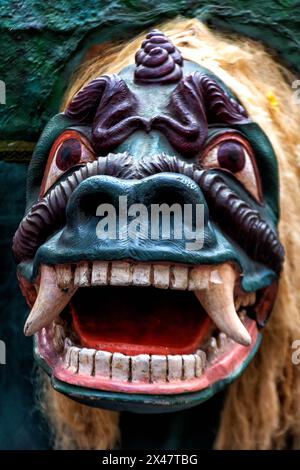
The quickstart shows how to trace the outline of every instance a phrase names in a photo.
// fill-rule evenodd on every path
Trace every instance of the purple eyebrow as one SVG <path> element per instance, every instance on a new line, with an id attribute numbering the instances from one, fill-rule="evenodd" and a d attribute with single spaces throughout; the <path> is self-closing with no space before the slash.
<path id="1" fill-rule="evenodd" d="M 154 129 L 163 133 L 175 150 L 185 157 L 193 157 L 200 152 L 206 140 L 208 124 L 223 124 L 232 125 L 247 121 L 247 114 L 244 108 L 235 100 L 228 95 L 214 79 L 201 72 L 196 72 L 180 80 L 173 91 L 167 108 L 168 114 L 158 115 L 150 120 L 138 115 L 138 99 L 118 75 L 105 75 L 92 81 L 75 96 L 65 111 L 66 116 L 80 123 L 85 123 L 92 126 L 92 142 L 96 151 L 101 155 L 105 155 L 123 142 L 135 131 L 142 130 L 149 132 Z"/>

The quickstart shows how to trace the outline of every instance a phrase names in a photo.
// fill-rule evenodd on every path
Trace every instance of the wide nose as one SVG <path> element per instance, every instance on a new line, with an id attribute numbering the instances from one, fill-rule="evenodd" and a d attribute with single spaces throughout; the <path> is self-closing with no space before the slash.
<path id="1" fill-rule="evenodd" d="M 198 185 L 191 179 L 184 175 L 172 173 L 161 173 L 139 180 L 124 180 L 113 177 L 100 175 L 88 178 L 75 189 L 69 200 L 66 211 L 66 225 L 58 241 L 59 246 L 64 247 L 65 253 L 69 250 L 74 258 L 87 259 L 116 259 L 125 258 L 142 259 L 146 261 L 152 257 L 163 259 L 183 257 L 186 250 L 199 250 L 205 244 L 206 248 L 214 242 L 214 235 L 208 223 L 208 209 L 202 192 Z M 189 251 L 190 256 L 196 251 Z"/>
<path id="2" fill-rule="evenodd" d="M 139 180 L 122 180 L 114 177 L 106 176 L 97 176 L 91 177 L 81 183 L 72 194 L 67 207 L 67 224 L 75 229 L 76 226 L 84 226 L 100 215 L 101 211 L 105 211 L 105 206 L 109 212 L 110 207 L 116 215 L 116 222 L 119 224 L 126 206 L 127 214 L 129 218 L 134 216 L 134 214 L 140 210 L 146 211 L 150 215 L 158 212 L 161 217 L 161 211 L 171 211 L 171 216 L 178 211 L 178 216 L 186 211 L 191 214 L 192 220 L 194 215 L 196 216 L 196 207 L 201 205 L 205 222 L 207 222 L 208 216 L 208 209 L 202 192 L 198 185 L 188 177 L 180 174 L 166 173 L 162 173 Z"/>

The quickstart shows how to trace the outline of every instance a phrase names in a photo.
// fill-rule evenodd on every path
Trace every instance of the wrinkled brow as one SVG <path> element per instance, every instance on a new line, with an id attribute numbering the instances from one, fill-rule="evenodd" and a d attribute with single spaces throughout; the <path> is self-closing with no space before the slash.
<path id="1" fill-rule="evenodd" d="M 140 130 L 147 132 L 157 130 L 164 134 L 174 149 L 185 157 L 193 157 L 199 153 L 205 142 L 207 137 L 208 124 L 223 124 L 232 125 L 247 121 L 247 114 L 244 108 L 234 99 L 229 96 L 214 79 L 201 72 L 196 72 L 181 79 L 171 94 L 166 114 L 162 114 L 149 119 L 138 115 L 138 98 L 118 75 L 105 75 L 92 81 L 75 96 L 65 111 L 66 116 L 80 123 L 92 125 L 92 142 L 96 151 L 101 155 L 105 155 L 122 143 L 135 131 Z"/>

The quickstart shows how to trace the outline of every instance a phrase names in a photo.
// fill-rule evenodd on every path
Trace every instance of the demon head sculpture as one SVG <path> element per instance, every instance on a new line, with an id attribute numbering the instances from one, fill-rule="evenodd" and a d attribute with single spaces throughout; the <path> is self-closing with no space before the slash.
<path id="1" fill-rule="evenodd" d="M 148 34 L 136 56 L 136 64 L 125 68 L 117 75 L 104 75 L 92 81 L 77 93 L 63 113 L 57 115 L 49 122 L 38 143 L 29 169 L 27 193 L 27 212 L 14 237 L 13 249 L 17 261 L 20 284 L 31 310 L 25 326 L 25 335 L 36 335 L 35 352 L 38 362 L 51 375 L 53 387 L 72 398 L 104 408 L 151 412 L 183 409 L 199 404 L 238 376 L 248 364 L 259 346 L 262 330 L 272 309 L 283 260 L 283 250 L 276 231 L 279 216 L 277 163 L 271 144 L 261 128 L 247 116 L 247 112 L 231 91 L 211 72 L 192 62 L 183 60 L 179 51 L 159 30 Z M 129 224 L 137 229 L 135 236 L 128 236 Z M 202 209 L 201 228 L 198 223 L 197 206 Z M 141 223 L 141 213 L 147 221 L 146 228 Z"/>

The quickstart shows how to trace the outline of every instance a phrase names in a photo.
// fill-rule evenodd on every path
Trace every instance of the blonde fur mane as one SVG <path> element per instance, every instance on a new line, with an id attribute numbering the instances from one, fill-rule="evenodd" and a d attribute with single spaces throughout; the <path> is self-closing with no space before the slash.
<path id="1" fill-rule="evenodd" d="M 278 298 L 269 323 L 264 332 L 264 338 L 259 352 L 242 376 L 229 388 L 215 445 L 219 449 L 279 449 L 300 447 L 300 366 L 293 365 L 291 358 L 293 341 L 300 338 L 300 236 L 298 232 L 300 225 L 300 190 L 299 186 L 300 146 L 299 141 L 300 107 L 293 99 L 292 84 L 294 77 L 257 43 L 247 39 L 225 36 L 211 31 L 197 20 L 178 20 L 159 26 L 180 49 L 184 58 L 197 62 L 211 70 L 233 89 L 252 117 L 263 129 L 270 139 L 276 152 L 280 167 L 281 209 L 280 235 L 286 251 L 286 261 L 281 279 Z M 80 405 L 49 389 L 47 393 L 48 416 L 52 424 L 57 444 L 59 448 L 108 449 L 115 446 L 119 436 L 117 414 Z M 99 49 L 95 58 L 91 58 L 83 64 L 65 98 L 62 110 L 77 91 L 92 79 L 104 73 L 116 72 L 131 63 L 144 35 L 142 35 L 127 43 L 120 45 L 108 45 Z"/>

